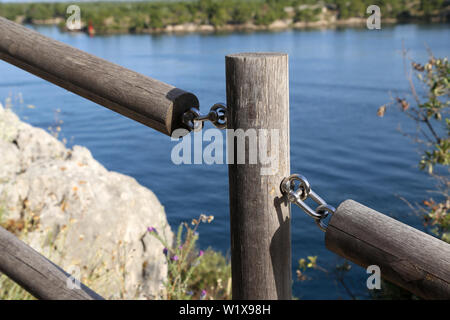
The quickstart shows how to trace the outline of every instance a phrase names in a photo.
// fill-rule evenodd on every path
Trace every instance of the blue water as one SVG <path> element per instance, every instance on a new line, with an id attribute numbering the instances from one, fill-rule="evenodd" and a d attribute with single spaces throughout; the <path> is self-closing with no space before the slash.
<path id="1" fill-rule="evenodd" d="M 403 197 L 412 202 L 422 200 L 434 182 L 416 168 L 419 158 L 416 145 L 398 131 L 399 124 L 405 132 L 414 133 L 414 125 L 393 108 L 383 119 L 376 117 L 377 108 L 389 100 L 389 90 L 395 95 L 408 93 L 401 57 L 402 41 L 413 58 L 423 62 L 427 56 L 425 44 L 431 48 L 436 56 L 448 56 L 450 49 L 450 32 L 447 25 L 401 25 L 376 31 L 357 29 L 244 33 L 213 35 L 192 34 L 186 35 L 119 35 L 90 38 L 83 34 L 60 33 L 55 27 L 37 27 L 39 32 L 106 59 L 192 92 L 199 97 L 203 112 L 218 101 L 226 101 L 224 59 L 225 54 L 247 51 L 284 51 L 290 55 L 291 151 L 292 172 L 306 174 L 314 190 L 335 206 L 345 199 L 352 198 L 418 228 L 423 228 L 420 220 L 399 197 Z M 215 215 L 214 223 L 200 227 L 200 245 L 227 252 L 229 248 L 228 178 L 226 165 L 173 165 L 170 156 L 174 144 L 170 138 L 112 112 L 5 63 L 0 61 L 0 98 L 11 97 L 20 116 L 35 126 L 46 128 L 54 124 L 54 110 L 61 109 L 62 133 L 70 145 L 76 144 L 88 147 L 96 158 L 109 169 L 135 177 L 140 183 L 154 191 L 164 206 L 173 229 L 182 221 L 188 221 L 202 213 Z M 324 247 L 324 235 L 300 209 L 293 208 L 292 231 L 293 271 L 299 258 L 318 254 L 320 265 L 329 268 L 341 261 Z M 294 283 L 294 296 L 307 299 L 325 299 L 348 298 L 344 290 L 336 285 L 334 279 L 318 271 L 310 273 L 314 280 Z M 347 281 L 356 295 L 367 296 L 365 270 L 355 266 Z M 17 100 L 20 93 L 24 99 L 23 105 Z M 35 109 L 26 108 L 27 104 L 36 105 Z"/>

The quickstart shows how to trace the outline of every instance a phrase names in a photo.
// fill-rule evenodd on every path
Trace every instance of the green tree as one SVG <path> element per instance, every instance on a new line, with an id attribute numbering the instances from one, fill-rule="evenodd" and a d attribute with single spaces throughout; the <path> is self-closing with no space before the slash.
<path id="1" fill-rule="evenodd" d="M 161 8 L 154 8 L 151 12 L 149 16 L 150 17 L 150 21 L 149 23 L 150 27 L 155 28 L 163 28 L 164 26 L 163 16 L 163 12 Z"/>
<path id="2" fill-rule="evenodd" d="M 49 19 L 53 17 L 53 13 L 50 6 L 37 3 L 32 3 L 29 7 L 27 11 L 27 17 L 29 21 L 36 20 L 42 20 Z"/>
<path id="3" fill-rule="evenodd" d="M 212 4 L 209 10 L 209 20 L 212 25 L 217 26 L 222 26 L 226 24 L 231 20 L 231 16 L 228 11 L 226 7 L 217 3 L 213 3 L 215 4 Z"/>
<path id="4" fill-rule="evenodd" d="M 430 199 L 424 200 L 422 205 L 417 205 L 416 210 L 424 214 L 425 224 L 432 227 L 432 232 L 445 241 L 450 242 L 450 190 L 450 121 L 448 117 L 450 106 L 450 65 L 447 58 L 435 58 L 431 53 L 425 66 L 412 61 L 412 69 L 417 78 L 425 89 L 424 97 L 420 96 L 411 74 L 408 77 L 412 94 L 409 99 L 404 97 L 397 97 L 388 104 L 380 107 L 378 111 L 378 116 L 384 116 L 388 106 L 395 105 L 417 124 L 418 132 L 416 136 L 411 137 L 421 145 L 421 159 L 419 163 L 419 168 L 426 171 L 437 180 L 437 193 L 440 200 Z"/>
<path id="5" fill-rule="evenodd" d="M 252 6 L 247 2 L 238 1 L 237 3 L 236 1 L 234 8 L 232 12 L 232 22 L 236 24 L 242 24 L 253 20 L 254 16 L 254 10 Z"/>

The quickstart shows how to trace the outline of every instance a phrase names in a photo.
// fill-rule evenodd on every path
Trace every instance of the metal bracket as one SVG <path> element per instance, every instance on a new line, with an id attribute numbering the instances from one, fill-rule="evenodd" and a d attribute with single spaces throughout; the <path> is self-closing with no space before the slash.
<path id="1" fill-rule="evenodd" d="M 305 177 L 299 174 L 294 174 L 285 178 L 284 178 L 280 186 L 281 192 L 287 196 L 289 201 L 299 207 L 309 216 L 314 219 L 321 230 L 325 232 L 327 227 L 324 223 L 324 219 L 335 212 L 335 208 L 329 205 L 318 195 L 312 190 L 308 181 Z M 318 204 L 318 207 L 314 210 L 307 204 L 304 202 L 308 197 Z M 298 182 L 298 186 L 296 186 L 296 182 Z"/>
<path id="2" fill-rule="evenodd" d="M 208 114 L 204 115 L 200 114 L 198 109 L 192 108 L 183 114 L 182 122 L 191 130 L 198 131 L 202 130 L 205 121 L 210 121 L 216 128 L 221 129 L 225 129 L 227 125 L 227 108 L 225 104 L 221 103 L 215 103 L 211 108 Z"/>

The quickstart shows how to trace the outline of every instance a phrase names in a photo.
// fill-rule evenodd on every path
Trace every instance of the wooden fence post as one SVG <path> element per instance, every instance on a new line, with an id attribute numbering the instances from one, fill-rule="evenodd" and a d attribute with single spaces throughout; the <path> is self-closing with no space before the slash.
<path id="1" fill-rule="evenodd" d="M 229 178 L 231 235 L 231 247 L 233 299 L 291 299 L 291 287 L 292 283 L 291 266 L 290 205 L 280 191 L 280 184 L 283 178 L 289 175 L 290 169 L 289 124 L 289 91 L 288 58 L 287 54 L 277 53 L 240 53 L 226 56 L 226 71 L 228 118 L 228 129 L 241 129 L 247 134 L 248 142 L 243 144 L 238 132 L 227 131 Z M 257 162 L 253 164 L 251 160 L 255 155 L 256 149 L 251 147 L 253 134 L 257 132 Z M 271 170 L 266 169 L 271 165 L 262 162 L 267 155 L 276 157 Z M 242 154 L 240 146 L 245 145 L 245 164 L 237 163 Z M 273 145 L 275 135 L 278 144 Z"/>

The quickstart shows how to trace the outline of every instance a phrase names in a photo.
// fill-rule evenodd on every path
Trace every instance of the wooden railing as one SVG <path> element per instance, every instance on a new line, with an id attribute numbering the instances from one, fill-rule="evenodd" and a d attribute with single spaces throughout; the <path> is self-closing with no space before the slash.
<path id="1" fill-rule="evenodd" d="M 288 58 L 286 54 L 272 53 L 245 53 L 226 56 L 227 109 L 227 128 L 232 129 L 277 129 L 279 134 L 279 150 L 266 150 L 278 154 L 278 170 L 270 175 L 261 175 L 262 164 L 237 164 L 236 157 L 229 165 L 230 216 L 231 220 L 231 251 L 233 299 L 291 299 L 291 214 L 290 203 L 280 189 L 280 183 L 290 172 Z M 0 58 L 42 78 L 165 134 L 170 135 L 178 128 L 190 129 L 182 122 L 183 113 L 192 108 L 199 108 L 198 98 L 193 94 L 119 66 L 49 38 L 6 19 L 0 17 Z M 327 248 L 365 267 L 372 264 L 380 266 L 383 277 L 424 298 L 450 298 L 450 245 L 354 202 L 345 201 L 336 211 L 332 217 L 325 236 Z M 84 285 L 79 292 L 65 288 L 69 275 L 5 230 L 0 228 L 0 270 L 36 297 L 42 299 L 100 299 L 102 298 Z"/>
<path id="2" fill-rule="evenodd" d="M 81 96 L 170 136 L 174 129 L 181 127 L 181 115 L 190 108 L 198 108 L 198 99 L 192 94 L 160 81 L 150 78 L 97 57 L 60 42 L 44 36 L 39 33 L 0 17 L 0 58 L 18 67 Z"/>
<path id="3" fill-rule="evenodd" d="M 325 242 L 328 249 L 347 259 L 348 259 L 365 268 L 372 265 L 380 267 L 382 277 L 425 299 L 450 299 L 450 244 L 429 235 L 358 203 L 352 200 L 347 200 L 340 205 L 332 216 L 325 234 Z"/>
<path id="4" fill-rule="evenodd" d="M 17 238 L 11 233 L 0 227 L 0 271 L 17 283 L 36 298 L 50 300 L 99 300 L 103 299 L 102 297 L 84 285 L 80 283 L 79 288 L 74 289 L 76 279 L 33 249 Z"/>

